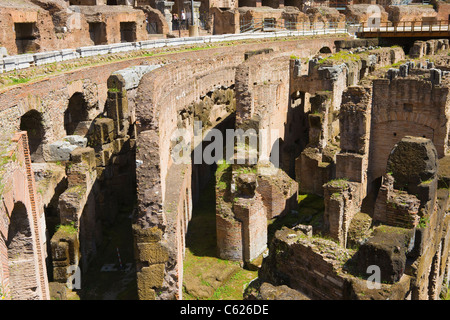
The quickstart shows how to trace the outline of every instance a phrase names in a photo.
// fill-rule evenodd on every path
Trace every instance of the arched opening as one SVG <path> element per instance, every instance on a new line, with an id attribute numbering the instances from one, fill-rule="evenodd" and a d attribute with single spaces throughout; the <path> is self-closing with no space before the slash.
<path id="1" fill-rule="evenodd" d="M 208 126 L 215 131 L 215 134 L 211 131 L 203 137 L 202 144 L 197 145 L 191 156 L 192 161 L 190 186 L 186 190 L 185 202 L 183 206 L 185 219 L 186 233 L 180 244 L 184 254 L 183 263 L 183 285 L 186 290 L 183 294 L 183 299 L 203 299 L 212 297 L 215 289 L 223 285 L 224 279 L 220 278 L 214 283 L 206 281 L 219 269 L 224 275 L 236 271 L 231 265 L 225 266 L 218 257 L 217 246 L 216 203 L 216 176 L 219 171 L 231 169 L 231 165 L 217 165 L 216 161 L 227 156 L 228 141 L 226 130 L 235 130 L 235 110 L 231 107 L 235 102 L 234 85 L 211 91 L 205 96 L 201 98 L 201 102 L 193 104 L 192 108 L 194 112 L 191 117 L 200 116 L 204 127 Z M 201 159 L 196 159 L 195 154 L 202 154 Z M 205 270 L 200 275 L 199 270 Z M 191 262 L 197 261 L 196 266 Z M 233 146 L 235 142 L 230 142 Z"/>
<path id="2" fill-rule="evenodd" d="M 43 124 L 43 119 L 41 113 L 35 110 L 31 110 L 26 113 L 21 117 L 20 122 L 20 130 L 26 131 L 28 136 L 30 153 L 32 162 L 43 162 L 43 156 L 42 149 L 45 136 L 45 132 Z"/>
<path id="3" fill-rule="evenodd" d="M 69 104 L 67 109 L 64 114 L 64 126 L 67 135 L 85 135 L 85 131 L 81 125 L 83 122 L 88 120 L 87 104 L 83 97 L 82 93 L 76 92 L 69 100 Z"/>
<path id="4" fill-rule="evenodd" d="M 8 251 L 8 261 L 11 298 L 23 300 L 38 299 L 39 297 L 37 290 L 38 284 L 36 273 L 37 270 L 34 257 L 34 249 L 33 245 L 34 241 L 32 235 L 30 223 L 25 205 L 20 202 L 16 203 L 12 212 L 6 244 Z"/>
<path id="5" fill-rule="evenodd" d="M 331 49 L 329 47 L 325 46 L 326 47 L 322 47 L 319 51 L 319 53 L 332 53 Z"/>
<path id="6" fill-rule="evenodd" d="M 375 203 L 382 183 L 382 177 L 380 176 L 375 179 L 369 184 L 366 197 L 363 200 L 362 204 L 361 211 L 368 214 L 368 215 L 373 216 Z"/>
<path id="7" fill-rule="evenodd" d="M 262 0 L 262 6 L 266 6 L 277 9 L 278 7 L 279 9 L 279 0 Z"/>

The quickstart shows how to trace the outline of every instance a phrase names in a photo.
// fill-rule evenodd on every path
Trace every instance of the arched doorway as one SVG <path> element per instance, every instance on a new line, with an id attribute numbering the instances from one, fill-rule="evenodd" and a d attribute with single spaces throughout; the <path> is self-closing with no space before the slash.
<path id="1" fill-rule="evenodd" d="M 81 92 L 76 92 L 69 100 L 68 107 L 64 114 L 64 126 L 67 135 L 77 135 L 75 134 L 83 135 L 83 129 L 79 127 L 80 123 L 88 120 L 88 115 L 87 104 Z"/>
<path id="2" fill-rule="evenodd" d="M 29 300 L 39 299 L 37 269 L 31 227 L 26 207 L 22 202 L 16 202 L 11 217 L 6 244 L 8 251 L 9 285 L 12 299 Z"/>
<path id="3" fill-rule="evenodd" d="M 30 110 L 21 117 L 20 122 L 20 130 L 27 132 L 29 143 L 30 153 L 32 162 L 44 162 L 42 149 L 45 136 L 45 130 L 44 130 L 42 114 L 35 110 Z"/>
<path id="4" fill-rule="evenodd" d="M 319 53 L 332 53 L 331 49 L 329 47 L 325 46 L 326 47 L 322 47 L 319 51 Z"/>

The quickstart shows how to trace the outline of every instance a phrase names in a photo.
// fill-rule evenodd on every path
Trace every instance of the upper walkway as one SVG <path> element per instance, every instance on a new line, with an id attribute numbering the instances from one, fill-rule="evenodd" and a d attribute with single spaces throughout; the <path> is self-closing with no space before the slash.
<path id="1" fill-rule="evenodd" d="M 361 24 L 357 29 L 356 36 L 360 38 L 377 37 L 441 37 L 445 38 L 450 36 L 450 20 L 442 20 L 440 21 L 431 22 L 413 21 L 405 21 L 394 24 L 391 22 L 383 22 L 379 23 L 379 26 L 374 26 L 367 23 Z"/>

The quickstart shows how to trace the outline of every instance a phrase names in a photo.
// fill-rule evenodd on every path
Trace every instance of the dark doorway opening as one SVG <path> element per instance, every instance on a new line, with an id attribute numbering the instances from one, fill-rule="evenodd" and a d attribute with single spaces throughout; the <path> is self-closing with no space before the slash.
<path id="1" fill-rule="evenodd" d="M 134 22 L 121 22 L 120 24 L 120 28 L 121 42 L 135 42 L 136 40 L 136 23 Z"/>
<path id="2" fill-rule="evenodd" d="M 94 23 L 89 23 L 89 31 L 91 40 L 94 42 L 94 45 L 102 45 L 107 43 L 106 36 L 106 28 L 105 23 L 99 22 L 92 22 Z"/>
<path id="3" fill-rule="evenodd" d="M 82 93 L 76 93 L 70 98 L 68 107 L 64 114 L 64 125 L 67 135 L 84 135 L 83 128 L 79 125 L 83 122 L 88 120 L 87 104 L 84 99 Z"/>
<path id="4" fill-rule="evenodd" d="M 38 37 L 38 30 L 35 23 L 15 23 L 14 26 L 15 31 L 16 43 L 18 54 L 22 54 L 24 53 L 37 51 L 39 48 L 38 44 L 35 42 Z"/>
<path id="5" fill-rule="evenodd" d="M 20 130 L 27 132 L 29 143 L 30 154 L 32 162 L 44 162 L 43 155 L 43 145 L 45 134 L 43 123 L 42 114 L 35 110 L 31 110 L 26 113 L 21 117 L 20 126 Z"/>

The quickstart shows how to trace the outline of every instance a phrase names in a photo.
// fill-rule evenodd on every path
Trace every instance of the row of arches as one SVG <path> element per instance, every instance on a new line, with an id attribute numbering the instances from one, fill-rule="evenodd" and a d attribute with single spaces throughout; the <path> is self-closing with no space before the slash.
<path id="1" fill-rule="evenodd" d="M 21 131 L 26 131 L 28 136 L 30 152 L 32 162 L 44 162 L 43 155 L 43 146 L 47 141 L 45 123 L 44 114 L 34 109 L 32 109 L 24 114 L 20 119 L 19 127 Z M 77 134 L 77 129 L 80 123 L 89 119 L 87 103 L 84 98 L 82 93 L 78 92 L 73 94 L 69 101 L 67 108 L 64 113 L 64 128 L 66 135 L 72 135 Z"/>

